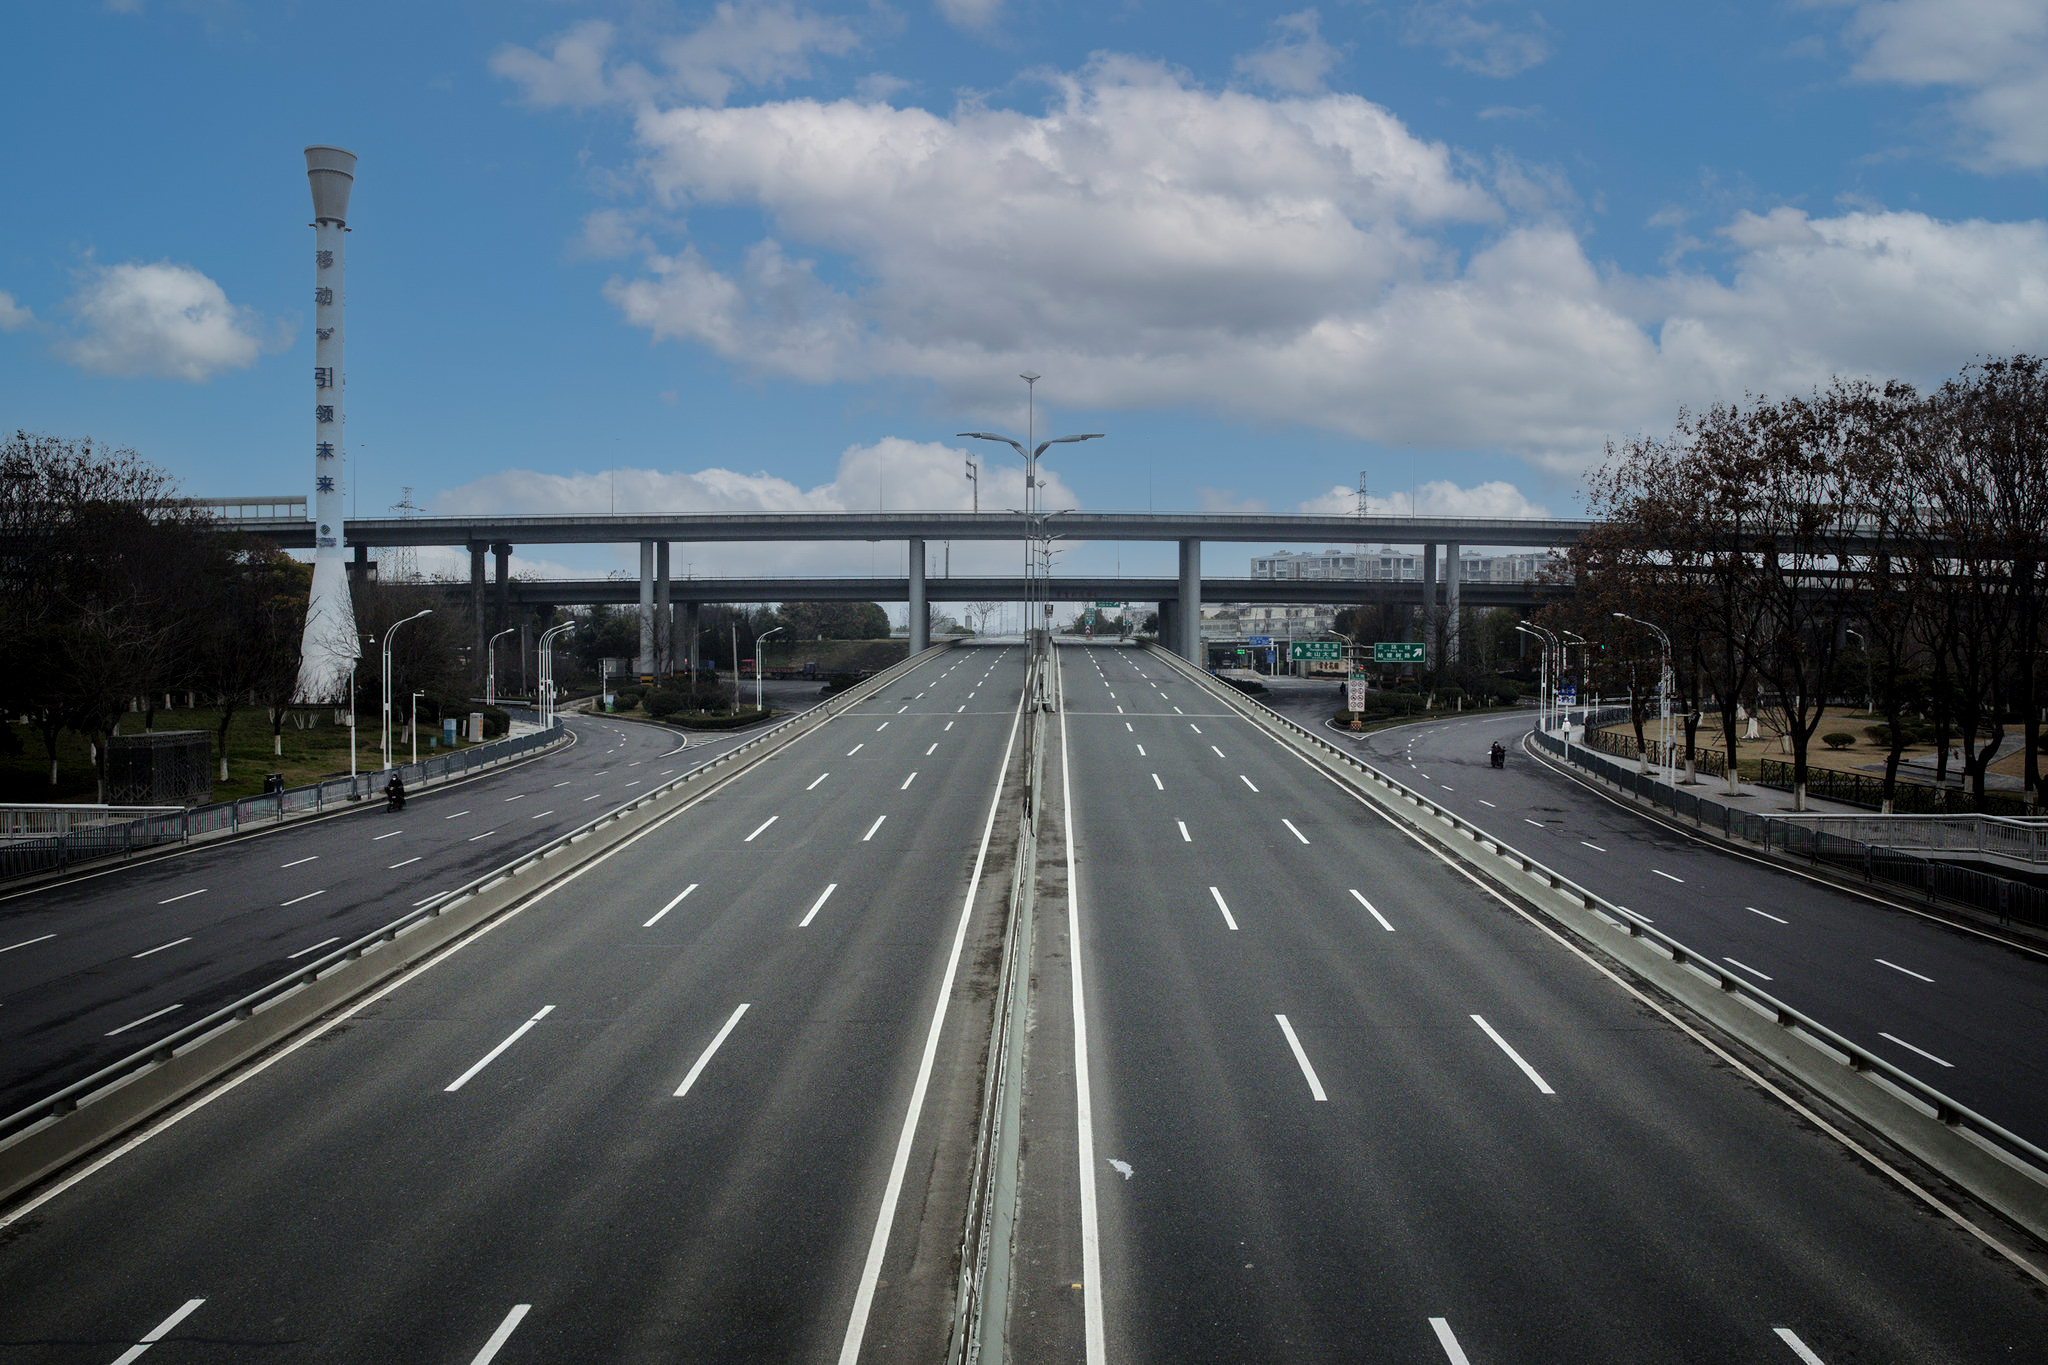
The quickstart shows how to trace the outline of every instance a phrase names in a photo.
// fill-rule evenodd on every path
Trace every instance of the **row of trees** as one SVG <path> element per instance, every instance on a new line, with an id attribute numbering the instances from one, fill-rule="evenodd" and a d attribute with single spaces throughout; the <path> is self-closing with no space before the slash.
<path id="1" fill-rule="evenodd" d="M 1613 619 L 1620 612 L 1668 633 L 1688 758 L 1704 717 L 1713 714 L 1731 760 L 1743 710 L 1759 714 L 1790 743 L 1796 803 L 1803 805 L 1809 747 L 1827 711 L 1860 696 L 1886 718 L 1885 802 L 1891 802 L 1907 737 L 1923 724 L 1939 747 L 1941 781 L 1952 748 L 1960 748 L 1964 778 L 1981 801 L 1989 767 L 2019 731 L 2027 804 L 2039 805 L 2044 577 L 2048 577 L 2048 363 L 2024 355 L 1978 363 L 1926 394 L 1904 383 L 1836 382 L 1807 396 L 1751 400 L 1681 415 L 1674 432 L 1614 444 L 1590 489 L 1590 512 L 1605 524 L 1569 551 L 1575 597 L 1546 611 L 1553 622 L 1614 647 L 1590 650 L 1593 688 L 1634 698 L 1639 723 L 1655 693 L 1660 648 L 1649 630 Z"/>

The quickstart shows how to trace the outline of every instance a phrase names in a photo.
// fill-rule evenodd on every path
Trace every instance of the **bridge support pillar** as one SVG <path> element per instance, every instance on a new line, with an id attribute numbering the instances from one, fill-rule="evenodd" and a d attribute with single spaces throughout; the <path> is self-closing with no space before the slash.
<path id="1" fill-rule="evenodd" d="M 1170 600 L 1162 600 L 1157 604 L 1158 622 L 1156 638 L 1163 646 L 1178 653 L 1179 638 L 1177 621 L 1176 604 Z"/>
<path id="2" fill-rule="evenodd" d="M 491 546 L 495 561 L 495 602 L 492 626 L 493 635 L 505 629 L 509 612 L 508 594 L 509 558 L 513 548 L 509 543 L 499 542 Z"/>
<path id="3" fill-rule="evenodd" d="M 673 671 L 674 652 L 673 635 L 673 617 L 671 603 L 670 544 L 659 540 L 656 544 L 656 577 L 654 671 L 658 676 L 664 676 Z"/>
<path id="4" fill-rule="evenodd" d="M 636 676 L 652 675 L 654 667 L 654 585 L 655 541 L 640 541 L 639 644 L 635 667 Z"/>
<path id="5" fill-rule="evenodd" d="M 1460 545 L 1454 541 L 1445 544 L 1445 642 L 1444 657 L 1446 664 L 1456 664 L 1460 658 L 1461 619 L 1460 614 L 1460 586 L 1461 582 Z"/>
<path id="6" fill-rule="evenodd" d="M 929 646 L 930 616 L 926 585 L 926 542 L 922 539 L 913 538 L 908 541 L 908 630 L 909 650 L 912 655 Z"/>
<path id="7" fill-rule="evenodd" d="M 353 546 L 353 559 L 350 569 L 352 590 L 361 590 L 366 586 L 369 562 L 367 544 L 358 543 Z"/>
<path id="8" fill-rule="evenodd" d="M 700 603 L 694 600 L 684 603 L 682 630 L 684 639 L 684 660 L 693 685 L 697 677 L 699 666 L 699 642 L 701 631 Z"/>
<path id="9" fill-rule="evenodd" d="M 1206 666 L 1201 633 L 1201 542 L 1197 539 L 1187 538 L 1179 541 L 1179 596 L 1176 605 L 1178 636 L 1175 647 L 1180 656 L 1198 666 Z"/>
<path id="10" fill-rule="evenodd" d="M 1436 626 L 1437 618 L 1437 544 L 1430 543 L 1423 545 L 1422 568 L 1422 606 L 1421 623 L 1425 654 L 1424 671 L 1433 671 L 1439 664 L 1439 644 Z"/>
<path id="11" fill-rule="evenodd" d="M 471 660 L 472 677 L 481 677 L 486 661 L 487 623 L 484 606 L 485 568 L 487 545 L 472 543 L 470 547 L 470 607 L 475 635 L 476 647 Z"/>

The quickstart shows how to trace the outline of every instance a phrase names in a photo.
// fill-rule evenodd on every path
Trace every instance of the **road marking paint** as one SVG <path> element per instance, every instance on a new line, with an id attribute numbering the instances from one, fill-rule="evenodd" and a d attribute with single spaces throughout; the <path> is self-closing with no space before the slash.
<path id="1" fill-rule="evenodd" d="M 580 799 L 580 803 L 587 803 L 594 800 L 601 799 L 603 793 L 594 793 L 591 795 Z"/>
<path id="2" fill-rule="evenodd" d="M 318 859 L 320 855 L 311 855 L 280 866 L 280 870 L 286 870 Z"/>
<path id="3" fill-rule="evenodd" d="M 1540 828 L 1544 828 L 1542 822 L 1531 819 L 1527 817 L 1523 817 L 1524 823 Z"/>
<path id="4" fill-rule="evenodd" d="M 130 956 L 132 960 L 140 959 L 182 944 L 192 941 L 192 936 L 185 936 Z"/>
<path id="5" fill-rule="evenodd" d="M 643 928 L 652 927 L 661 919 L 697 889 L 698 883 L 691 883 L 667 903 L 648 920 L 643 924 Z"/>
<path id="6" fill-rule="evenodd" d="M 1934 979 L 1918 972 L 1903 967 L 1884 959 L 1873 959 L 1881 965 L 1885 965 L 1893 970 L 1927 983 L 1933 983 Z"/>
<path id="7" fill-rule="evenodd" d="M 471 1365 L 489 1365 L 531 1308 L 531 1304 L 516 1304 L 501 1322 L 476 1356 L 472 1360 Z"/>
<path id="8" fill-rule="evenodd" d="M 1306 845 L 1311 843 L 1293 823 L 1291 819 L 1283 818 L 1282 822 L 1300 843 Z"/>
<path id="9" fill-rule="evenodd" d="M 507 803 L 525 798 L 525 792 L 504 798 Z"/>
<path id="10" fill-rule="evenodd" d="M 934 753 L 937 747 L 937 742 L 935 742 L 928 747 L 926 756 L 929 756 Z"/>
<path id="11" fill-rule="evenodd" d="M 199 888 L 199 889 L 181 894 L 158 902 L 159 905 L 165 905 L 177 902 L 204 893 L 208 888 Z"/>
<path id="12" fill-rule="evenodd" d="M 889 721 L 885 721 L 876 727 L 879 734 L 879 732 L 886 729 L 891 722 Z"/>
<path id="13" fill-rule="evenodd" d="M 1469 1359 L 1464 1352 L 1446 1319 L 1441 1317 L 1431 1317 L 1429 1322 L 1451 1365 L 1470 1365 Z"/>
<path id="14" fill-rule="evenodd" d="M 1439 783 L 1439 786 L 1446 791 L 1453 791 L 1456 789 L 1448 785 Z"/>
<path id="15" fill-rule="evenodd" d="M 57 935 L 53 932 L 12 944 L 0 949 L 0 953 L 12 951 L 17 948 L 28 946 L 52 939 Z"/>
<path id="16" fill-rule="evenodd" d="M 1599 852 L 1605 853 L 1609 850 L 1585 840 L 1581 840 L 1580 843 L 1584 846 Z"/>
<path id="17" fill-rule="evenodd" d="M 903 782 L 899 788 L 899 791 L 906 790 L 914 781 L 918 773 L 914 770 Z"/>
<path id="18" fill-rule="evenodd" d="M 196 1298 L 187 1301 L 114 1361 L 114 1365 L 128 1365 L 146 1352 L 149 1347 L 170 1333 L 181 1322 L 205 1302 L 204 1298 Z"/>
<path id="19" fill-rule="evenodd" d="M 1308 1083 L 1314 1100 L 1318 1102 L 1326 1102 L 1327 1096 L 1286 1015 L 1277 1013 L 1275 1017 L 1298 1064 Z"/>
<path id="20" fill-rule="evenodd" d="M 1139 744 L 1135 746 L 1140 756 L 1147 756 L 1143 744 Z"/>
<path id="21" fill-rule="evenodd" d="M 751 842 L 779 819 L 779 815 L 772 815 L 745 838 L 744 842 Z"/>
<path id="22" fill-rule="evenodd" d="M 468 810 L 463 810 L 449 815 L 443 816 L 444 820 L 450 820 L 472 813 Z"/>
<path id="23" fill-rule="evenodd" d="M 1150 774 L 1152 780 L 1154 781 L 1156 789 L 1163 791 L 1163 783 L 1158 774 L 1155 772 Z"/>
<path id="24" fill-rule="evenodd" d="M 1176 706 L 1174 709 L 1177 714 L 1185 714 L 1181 707 Z"/>
<path id="25" fill-rule="evenodd" d="M 741 1003 L 698 1058 L 674 1093 L 675 1099 L 684 1097 L 701 1075 L 718 1049 L 730 1034 L 750 1006 L 746 1003 Z"/>
<path id="26" fill-rule="evenodd" d="M 1184 842 L 1192 842 L 1190 834 L 1184 821 L 1177 820 L 1176 823 L 1180 834 Z"/>
<path id="27" fill-rule="evenodd" d="M 1127 732 L 1131 732 L 1134 733 L 1134 727 L 1130 722 L 1126 721 L 1126 726 Z"/>
<path id="28" fill-rule="evenodd" d="M 1199 728 L 1190 721 L 1189 726 L 1190 730 L 1198 734 L 1204 733 Z"/>
<path id="29" fill-rule="evenodd" d="M 636 779 L 622 783 L 623 787 L 629 787 L 634 785 L 638 785 L 645 779 Z"/>
<path id="30" fill-rule="evenodd" d="M 164 1008 L 108 1031 L 104 1036 L 111 1037 L 122 1033 L 182 1008 L 182 1002 Z"/>
<path id="31" fill-rule="evenodd" d="M 1665 872 L 1660 869 L 1652 868 L 1652 870 L 1655 874 L 1677 883 L 1683 884 L 1686 879 Z"/>
<path id="32" fill-rule="evenodd" d="M 1815 1353 L 1789 1328 L 1779 1327 L 1774 1329 L 1775 1334 L 1791 1349 L 1804 1365 L 1825 1365 L 1824 1361 Z"/>
<path id="33" fill-rule="evenodd" d="M 316 897 L 325 893 L 323 889 L 310 892 L 282 903 L 279 908 L 285 908 Z"/>
<path id="34" fill-rule="evenodd" d="M 554 814 L 556 812 L 552 809 L 539 812 L 527 818 L 535 820 Z"/>
<path id="35" fill-rule="evenodd" d="M 964 712 L 965 708 L 964 703 L 962 705 L 956 708 L 956 714 Z"/>
<path id="36" fill-rule="evenodd" d="M 414 908 L 421 908 L 447 898 L 453 891 L 443 891 L 414 902 Z"/>
<path id="37" fill-rule="evenodd" d="M 806 914 L 800 921 L 797 927 L 807 927 L 836 889 L 837 883 L 832 883 L 827 886 Z"/>
<path id="38" fill-rule="evenodd" d="M 466 842 L 475 842 L 489 837 L 496 832 L 494 829 L 478 835 L 470 837 Z"/>
<path id="39" fill-rule="evenodd" d="M 1732 957 L 1724 956 L 1724 960 L 1732 965 L 1765 981 L 1772 981 L 1774 978 Z"/>
<path id="40" fill-rule="evenodd" d="M 1240 780 L 1251 790 L 1256 793 L 1260 790 L 1253 784 L 1249 778 L 1240 773 Z"/>
<path id="41" fill-rule="evenodd" d="M 1945 1068 L 1953 1069 L 1953 1064 L 1937 1056 L 1886 1032 L 1881 1032 L 1880 1036 Z"/>
<path id="42" fill-rule="evenodd" d="M 814 789 L 830 776 L 829 771 L 822 773 L 809 784 L 805 789 L 807 791 Z"/>
<path id="43" fill-rule="evenodd" d="M 381 841 L 392 837 L 396 837 L 404 832 L 402 829 L 392 831 L 383 835 L 373 837 L 372 842 Z"/>
<path id="44" fill-rule="evenodd" d="M 1118 703 L 1117 712 L 1120 715 L 1126 714 L 1125 709 Z"/>
<path id="45" fill-rule="evenodd" d="M 1213 742 L 1210 746 L 1213 752 L 1220 758 L 1225 758 L 1227 757 Z"/>
<path id="46" fill-rule="evenodd" d="M 1744 907 L 1751 912 L 1781 924 L 1789 924 L 1789 921 L 1775 915 L 1760 910 L 1752 906 Z"/>
<path id="47" fill-rule="evenodd" d="M 950 720 L 949 720 L 944 727 L 944 731 L 950 731 L 955 722 Z"/>
<path id="48" fill-rule="evenodd" d="M 886 819 L 886 815 L 882 815 L 877 817 L 866 833 L 862 837 L 863 842 L 871 840 L 875 833 Z"/>
<path id="49" fill-rule="evenodd" d="M 552 1012 L 555 1007 L 551 1004 L 543 1007 L 446 1087 L 444 1093 L 454 1092 L 460 1089 L 471 1079 L 516 1042 L 539 1021 Z"/>
<path id="50" fill-rule="evenodd" d="M 417 855 L 395 864 L 389 865 L 389 870 L 393 870 L 419 862 L 423 859 L 423 855 Z"/>
<path id="51" fill-rule="evenodd" d="M 1210 885 L 1209 890 L 1229 930 L 1236 932 L 1239 927 L 1218 888 Z"/>
<path id="52" fill-rule="evenodd" d="M 340 941 L 338 936 L 332 936 L 310 946 L 287 955 L 287 960 L 293 960 L 311 953 L 331 944 Z"/>
<path id="53" fill-rule="evenodd" d="M 1480 1015 L 1472 1013 L 1471 1018 L 1516 1064 L 1541 1093 L 1548 1095 L 1555 1093 L 1536 1070 L 1514 1050 L 1506 1040 Z"/>
<path id="54" fill-rule="evenodd" d="M 859 752 L 864 746 L 864 742 L 855 745 L 852 749 L 848 751 L 847 756 L 851 757 Z"/>
<path id="55" fill-rule="evenodd" d="M 1348 891 L 1373 917 L 1387 932 L 1394 932 L 1394 926 L 1355 888 Z"/>
<path id="56" fill-rule="evenodd" d="M 1494 803 L 1481 799 L 1479 803 L 1493 809 L 1497 809 Z"/>

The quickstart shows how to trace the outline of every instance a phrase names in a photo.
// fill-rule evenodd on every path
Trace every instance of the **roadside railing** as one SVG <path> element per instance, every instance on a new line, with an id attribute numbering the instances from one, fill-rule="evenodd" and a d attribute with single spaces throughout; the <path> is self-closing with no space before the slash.
<path id="1" fill-rule="evenodd" d="M 1893 784 L 1892 805 L 1893 813 L 2023 816 L 2027 809 L 2022 794 L 1988 790 L 1981 799 L 1965 786 L 1938 786 L 1922 782 L 1902 780 Z M 1866 774 L 1809 766 L 1805 785 L 1808 796 L 1880 810 L 1884 800 L 1884 781 Z M 1785 790 L 1792 790 L 1794 765 L 1782 760 L 1764 759 L 1760 766 L 1759 784 Z"/>
<path id="2" fill-rule="evenodd" d="M 2029 819 L 1967 815 L 1858 815 L 1795 815 L 1776 817 L 1785 822 L 1802 824 L 1834 836 L 1890 849 L 1973 854 L 2001 857 L 2038 866 L 2048 863 L 2048 818 Z"/>
<path id="3" fill-rule="evenodd" d="M 63 836 L 77 830 L 96 828 L 179 812 L 183 808 L 175 806 L 122 806 L 91 804 L 23 804 L 0 806 L 0 839 L 12 840 Z"/>
<path id="4" fill-rule="evenodd" d="M 1819 1044 L 1852 1071 L 1872 1074 L 1943 1125 L 1962 1130 L 1999 1149 L 2007 1159 L 2028 1168 L 2037 1179 L 2048 1180 L 2048 1151 L 2010 1131 L 1727 969 L 1708 954 L 1697 952 L 1638 915 L 1563 876 L 1460 815 L 1256 700 L 1230 690 L 1227 695 L 1268 728 L 1360 773 L 1471 838 L 1480 847 L 1516 864 L 1521 870 L 1613 924 L 1617 930 L 1658 945 L 1676 964 L 1696 971 L 1723 992 L 1746 1000 L 1782 1027 Z M 1620 770 L 1619 763 L 1582 751 L 1573 761 Z M 1206 677 L 1172 654 L 1160 649 L 1156 652 L 1193 678 Z M 1561 754 L 1564 742 L 1539 730 L 1533 734 L 1544 747 Z"/>

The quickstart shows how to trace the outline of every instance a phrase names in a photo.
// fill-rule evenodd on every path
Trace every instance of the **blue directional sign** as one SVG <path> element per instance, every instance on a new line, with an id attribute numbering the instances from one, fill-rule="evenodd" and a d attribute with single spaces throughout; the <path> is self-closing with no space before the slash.
<path id="1" fill-rule="evenodd" d="M 1271 636 L 1254 635 L 1249 637 L 1248 643 L 1251 647 L 1264 648 L 1272 646 Z"/>

